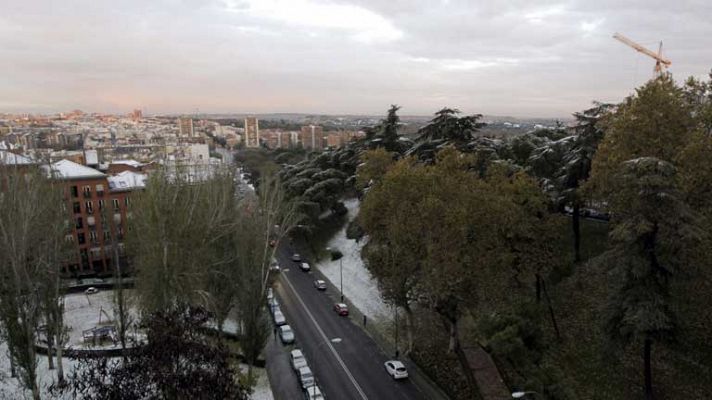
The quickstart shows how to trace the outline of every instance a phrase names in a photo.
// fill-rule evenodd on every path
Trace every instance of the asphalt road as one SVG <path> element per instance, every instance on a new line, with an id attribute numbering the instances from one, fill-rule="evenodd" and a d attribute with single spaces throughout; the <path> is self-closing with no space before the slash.
<path id="1" fill-rule="evenodd" d="M 328 399 L 350 400 L 383 399 L 426 399 L 410 380 L 394 381 L 385 371 L 383 364 L 389 358 L 381 352 L 373 340 L 349 318 L 337 315 L 332 308 L 334 303 L 327 293 L 317 291 L 313 285 L 314 275 L 310 272 L 303 272 L 291 259 L 291 252 L 288 247 L 283 245 L 276 254 L 282 270 L 275 288 L 283 312 L 295 332 L 296 344 L 282 349 L 285 354 L 294 347 L 302 349 L 319 385 Z"/>

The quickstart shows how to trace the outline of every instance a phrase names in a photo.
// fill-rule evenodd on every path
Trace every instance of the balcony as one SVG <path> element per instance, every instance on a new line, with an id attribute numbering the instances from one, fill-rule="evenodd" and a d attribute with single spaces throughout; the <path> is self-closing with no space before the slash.
<path id="1" fill-rule="evenodd" d="M 94 216 L 88 216 L 87 219 L 87 224 L 90 226 L 95 226 L 96 223 L 95 218 Z"/>
<path id="2" fill-rule="evenodd" d="M 115 224 L 120 224 L 121 222 L 121 213 L 114 213 L 113 218 L 113 220 Z"/>

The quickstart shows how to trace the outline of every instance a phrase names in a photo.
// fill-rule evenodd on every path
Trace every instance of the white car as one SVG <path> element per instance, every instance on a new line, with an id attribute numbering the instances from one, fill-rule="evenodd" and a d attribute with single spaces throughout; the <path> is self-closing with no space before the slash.
<path id="1" fill-rule="evenodd" d="M 310 266 L 307 262 L 303 262 L 299 264 L 301 270 L 307 272 L 311 270 Z"/>
<path id="2" fill-rule="evenodd" d="M 404 379 L 408 377 L 408 373 L 403 363 L 399 361 L 395 360 L 390 360 L 384 363 L 387 373 L 394 379 Z"/>
<path id="3" fill-rule="evenodd" d="M 300 368 L 304 367 L 308 365 L 305 357 L 300 349 L 295 349 L 290 352 L 290 357 L 292 366 L 296 373 L 297 372 L 298 372 Z"/>
<path id="4" fill-rule="evenodd" d="M 305 400 L 324 400 L 325 398 L 319 387 L 317 385 L 313 385 L 304 389 L 304 396 Z"/>
<path id="5" fill-rule="evenodd" d="M 274 297 L 273 290 L 272 288 L 268 288 L 266 294 L 267 300 L 269 305 L 272 301 Z"/>
<path id="6" fill-rule="evenodd" d="M 294 253 L 291 258 L 293 262 L 299 262 L 301 261 L 301 257 L 300 254 L 296 253 Z"/>
<path id="7" fill-rule="evenodd" d="M 274 321 L 277 326 L 285 325 L 286 323 L 286 319 L 281 310 L 278 309 L 274 311 Z"/>
<path id="8" fill-rule="evenodd" d="M 85 294 L 93 294 L 98 293 L 98 289 L 94 287 L 90 287 L 85 290 Z"/>
<path id="9" fill-rule="evenodd" d="M 314 385 L 315 381 L 314 376 L 311 370 L 308 366 L 306 366 L 299 369 L 299 373 L 298 374 L 300 383 L 303 389 Z"/>
<path id="10" fill-rule="evenodd" d="M 279 328 L 279 332 L 280 338 L 283 344 L 289 344 L 294 343 L 295 338 L 294 333 L 290 326 L 285 324 L 286 325 L 281 325 Z"/>

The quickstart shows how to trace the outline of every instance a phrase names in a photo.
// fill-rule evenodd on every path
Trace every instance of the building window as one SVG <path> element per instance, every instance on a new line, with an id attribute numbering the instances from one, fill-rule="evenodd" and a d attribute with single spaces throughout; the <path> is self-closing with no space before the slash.
<path id="1" fill-rule="evenodd" d="M 110 231 L 108 230 L 104 230 L 103 235 L 104 241 L 106 242 L 110 240 Z"/>
<path id="2" fill-rule="evenodd" d="M 77 234 L 78 244 L 80 244 L 80 245 L 85 243 L 85 237 L 84 233 L 79 233 Z"/>
<path id="3" fill-rule="evenodd" d="M 73 212 L 76 214 L 81 213 L 80 204 L 79 202 L 74 202 L 73 205 Z"/>
<path id="4" fill-rule="evenodd" d="M 90 239 L 92 243 L 96 244 L 98 241 L 97 233 L 95 230 L 91 230 L 89 233 Z"/>
<path id="5" fill-rule="evenodd" d="M 74 198 L 78 197 L 78 187 L 76 186 L 72 186 L 71 189 L 71 196 Z"/>
<path id="6" fill-rule="evenodd" d="M 83 189 L 83 194 L 85 198 L 90 198 L 91 196 L 91 186 L 84 186 Z"/>
<path id="7" fill-rule="evenodd" d="M 130 204 L 130 202 L 129 197 L 125 197 L 124 201 L 125 203 L 125 207 L 126 205 L 127 209 Z"/>
<path id="8" fill-rule="evenodd" d="M 103 197 L 104 193 L 104 189 L 103 185 L 99 184 L 100 185 L 96 185 L 96 192 L 98 197 Z"/>
<path id="9" fill-rule="evenodd" d="M 119 210 L 120 208 L 120 203 L 118 199 L 113 199 L 112 202 L 113 200 L 113 205 L 115 210 Z"/>
<path id="10" fill-rule="evenodd" d="M 82 229 L 83 227 L 83 219 L 81 217 L 77 217 L 79 218 L 76 218 L 76 229 Z"/>
<path id="11" fill-rule="evenodd" d="M 103 199 L 98 201 L 99 209 L 100 210 L 104 210 L 105 204 L 105 199 L 104 201 Z"/>
<path id="12" fill-rule="evenodd" d="M 90 214 L 94 213 L 93 212 L 93 202 L 91 201 L 87 201 L 85 204 L 86 212 Z"/>

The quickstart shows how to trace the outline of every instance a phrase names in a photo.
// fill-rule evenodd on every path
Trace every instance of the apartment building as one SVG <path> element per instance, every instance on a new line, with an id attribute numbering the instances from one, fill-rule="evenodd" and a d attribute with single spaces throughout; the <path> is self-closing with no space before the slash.
<path id="1" fill-rule="evenodd" d="M 71 217 L 71 230 L 67 239 L 75 243 L 76 253 L 63 268 L 63 272 L 73 276 L 94 275 L 106 275 L 112 272 L 115 250 L 122 262 L 124 256 L 123 241 L 127 220 L 130 214 L 132 192 L 143 189 L 145 185 L 145 176 L 131 171 L 125 171 L 115 176 L 109 176 L 95 169 L 67 160 L 61 160 L 50 165 L 55 177 L 64 183 L 67 208 Z M 116 250 L 112 246 L 112 242 L 116 245 Z"/>

